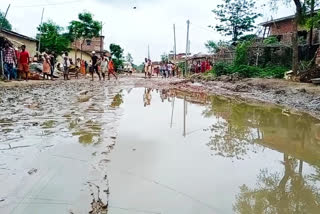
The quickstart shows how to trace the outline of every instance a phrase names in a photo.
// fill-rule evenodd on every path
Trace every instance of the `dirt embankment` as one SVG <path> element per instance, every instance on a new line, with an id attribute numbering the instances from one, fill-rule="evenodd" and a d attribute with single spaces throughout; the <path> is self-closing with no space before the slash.
<path id="1" fill-rule="evenodd" d="M 308 113 L 317 118 L 320 119 L 320 87 L 312 84 L 292 82 L 278 79 L 261 79 L 257 78 L 247 79 L 241 79 L 237 77 L 223 77 L 215 81 L 209 81 L 198 79 L 188 79 L 184 80 L 178 79 L 165 80 L 153 79 L 145 84 L 150 86 L 155 85 L 159 88 L 173 88 L 181 90 L 192 91 L 206 92 L 210 94 L 232 97 L 243 101 L 258 102 L 273 104 L 287 108 L 292 112 L 302 111 Z M 139 85 L 144 85 L 140 81 Z"/>

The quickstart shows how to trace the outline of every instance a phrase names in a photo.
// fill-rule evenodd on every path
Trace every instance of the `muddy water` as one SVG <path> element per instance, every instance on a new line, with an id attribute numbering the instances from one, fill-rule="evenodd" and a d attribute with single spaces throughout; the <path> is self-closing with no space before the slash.
<path id="1" fill-rule="evenodd" d="M 75 82 L 58 82 L 42 85 L 20 87 L 2 88 L 0 94 L 0 213 L 24 214 L 47 213 L 45 214 L 70 213 L 105 213 L 108 197 L 108 182 L 106 168 L 108 161 L 108 154 L 113 148 L 116 137 L 117 122 L 121 113 L 118 108 L 121 90 L 117 83 L 92 82 L 84 80 Z"/>
<path id="2" fill-rule="evenodd" d="M 0 213 L 28 214 L 41 213 L 51 214 L 62 213 L 107 213 L 107 204 L 111 214 L 144 213 L 206 213 L 210 214 L 253 213 L 299 213 L 318 214 L 320 209 L 320 122 L 304 114 L 292 113 L 284 109 L 265 106 L 249 105 L 218 97 L 212 97 L 199 93 L 185 93 L 177 91 L 143 89 L 139 88 L 132 89 L 135 80 L 124 79 L 119 82 L 93 82 L 88 81 L 58 82 L 42 85 L 7 88 L 0 89 Z"/>
<path id="3" fill-rule="evenodd" d="M 147 89 L 134 89 L 128 93 L 123 91 L 121 105 L 123 112 L 120 122 L 118 141 L 114 149 L 109 156 L 108 172 L 110 188 L 109 213 L 114 214 L 141 213 L 159 213 L 172 214 L 181 213 L 222 214 L 275 213 L 284 214 L 299 213 L 318 214 L 320 209 L 320 121 L 303 114 L 293 114 L 284 109 L 266 106 L 249 105 L 218 97 L 211 97 L 204 94 L 189 94 L 176 91 L 159 91 Z"/>

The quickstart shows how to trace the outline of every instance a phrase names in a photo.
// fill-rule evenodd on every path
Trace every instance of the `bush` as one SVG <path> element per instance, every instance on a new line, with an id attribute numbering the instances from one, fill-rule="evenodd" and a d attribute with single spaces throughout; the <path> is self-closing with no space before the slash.
<path id="1" fill-rule="evenodd" d="M 271 44 L 275 44 L 279 43 L 279 42 L 277 38 L 278 37 L 272 36 L 268 37 L 262 42 L 267 45 Z"/>
<path id="2" fill-rule="evenodd" d="M 262 69 L 258 67 L 254 66 L 242 65 L 238 66 L 233 66 L 232 73 L 239 73 L 242 77 L 247 78 L 256 77 L 260 75 L 258 74 L 262 72 Z"/>
<path id="3" fill-rule="evenodd" d="M 212 71 L 216 76 L 227 75 L 229 75 L 235 73 L 239 73 L 240 76 L 244 78 L 262 77 L 263 78 L 269 77 L 274 78 L 283 78 L 285 73 L 289 70 L 289 68 L 278 66 L 259 67 L 255 66 L 243 65 L 238 66 L 220 62 L 215 65 Z"/>
<path id="4" fill-rule="evenodd" d="M 290 70 L 290 69 L 285 67 L 279 66 L 271 66 L 273 67 L 268 67 L 264 68 L 262 72 L 259 75 L 259 77 L 265 77 L 280 78 L 278 79 L 284 78 L 285 71 L 286 72 Z"/>
<path id="5" fill-rule="evenodd" d="M 219 62 L 215 64 L 213 68 L 212 73 L 213 73 L 217 76 L 226 75 L 233 73 L 232 72 L 230 68 L 231 68 L 231 65 L 227 63 L 223 62 Z"/>
<path id="6" fill-rule="evenodd" d="M 235 51 L 235 55 L 234 64 L 238 66 L 243 65 L 248 65 L 249 59 L 248 55 L 249 49 L 252 44 L 252 42 L 250 41 L 245 41 L 243 42 L 238 44 Z"/>

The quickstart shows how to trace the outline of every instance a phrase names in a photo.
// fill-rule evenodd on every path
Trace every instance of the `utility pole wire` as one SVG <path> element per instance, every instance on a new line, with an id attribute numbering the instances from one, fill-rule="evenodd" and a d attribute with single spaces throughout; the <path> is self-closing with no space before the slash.
<path id="1" fill-rule="evenodd" d="M 42 4 L 26 5 L 20 5 L 12 6 L 15 8 L 30 8 L 43 7 L 56 6 L 68 4 L 74 3 L 78 3 L 83 1 L 85 0 L 75 0 L 71 1 L 61 2 L 54 3 Z"/>

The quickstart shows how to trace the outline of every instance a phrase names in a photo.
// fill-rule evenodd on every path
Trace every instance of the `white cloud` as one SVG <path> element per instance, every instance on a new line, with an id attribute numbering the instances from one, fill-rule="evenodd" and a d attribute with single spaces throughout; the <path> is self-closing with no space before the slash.
<path id="1" fill-rule="evenodd" d="M 178 52 L 184 52 L 186 44 L 186 22 L 189 18 L 191 22 L 190 30 L 191 52 L 195 53 L 200 52 L 206 52 L 204 44 L 208 39 L 215 40 L 226 39 L 206 26 L 210 25 L 214 25 L 217 21 L 211 11 L 221 0 L 217 1 L 209 0 L 106 0 L 77 0 L 79 1 L 67 0 L 1 0 L 0 10 L 5 11 L 8 4 L 13 3 L 7 17 L 17 32 L 31 36 L 35 36 L 37 32 L 36 28 L 39 24 L 43 5 L 51 4 L 45 7 L 44 21 L 50 19 L 62 26 L 67 26 L 70 21 L 77 18 L 77 14 L 85 10 L 94 14 L 96 20 L 101 20 L 104 24 L 103 32 L 106 37 L 106 47 L 111 43 L 115 43 L 119 44 L 128 52 L 132 54 L 137 64 L 141 63 L 147 54 L 147 46 L 150 45 L 151 56 L 153 60 L 158 60 L 163 52 L 168 52 L 173 49 L 173 24 L 176 23 L 177 45 Z M 291 14 L 290 9 L 285 8 L 281 8 L 278 12 L 278 16 L 288 15 Z M 259 21 L 263 21 L 271 17 L 271 12 L 268 10 L 262 10 L 264 17 Z M 63 2 L 65 4 L 51 5 Z M 137 6 L 137 10 L 132 8 Z M 20 7 L 22 6 L 31 6 L 29 7 Z M 262 3 L 266 2 L 261 0 Z"/>

